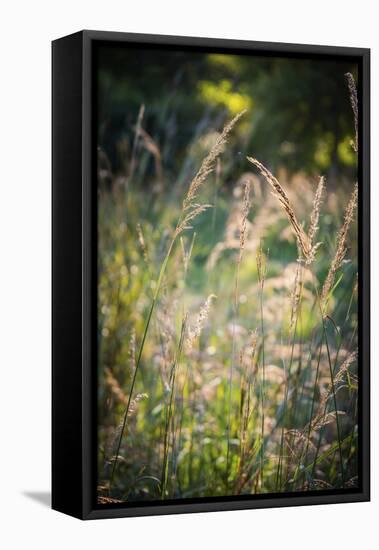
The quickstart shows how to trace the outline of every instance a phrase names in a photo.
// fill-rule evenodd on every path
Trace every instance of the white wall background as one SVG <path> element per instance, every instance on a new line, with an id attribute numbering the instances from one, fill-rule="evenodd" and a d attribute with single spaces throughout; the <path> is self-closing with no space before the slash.
<path id="1" fill-rule="evenodd" d="M 378 149 L 379 38 L 375 2 L 371 0 L 335 2 L 328 0 L 309 2 L 302 0 L 245 0 L 154 0 L 66 0 L 59 2 L 42 0 L 14 1 L 2 4 L 0 42 L 0 142 L 0 402 L 0 543 L 3 548 L 102 548 L 163 548 L 198 549 L 263 548 L 352 549 L 377 547 L 379 508 L 377 496 L 378 477 L 377 426 L 379 401 L 376 397 L 376 360 L 373 361 L 373 502 L 369 503 L 283 509 L 113 520 L 84 523 L 52 511 L 39 500 L 46 500 L 50 484 L 50 130 L 50 40 L 83 28 L 123 31 L 368 47 L 372 48 L 372 188 L 373 212 L 379 207 L 377 186 L 378 164 L 376 153 Z M 373 284 L 373 358 L 379 351 L 375 339 L 378 316 L 378 284 Z M 373 282 L 379 276 L 375 237 L 379 227 L 379 218 L 373 215 Z"/>

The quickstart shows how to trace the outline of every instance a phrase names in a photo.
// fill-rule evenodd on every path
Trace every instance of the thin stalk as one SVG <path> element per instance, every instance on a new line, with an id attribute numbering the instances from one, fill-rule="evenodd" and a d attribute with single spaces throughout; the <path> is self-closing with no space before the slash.
<path id="1" fill-rule="evenodd" d="M 142 339 L 132 379 L 126 408 L 124 413 L 122 426 L 118 441 L 116 453 L 113 463 L 112 471 L 109 486 L 109 494 L 112 488 L 119 455 L 120 448 L 126 425 L 135 385 L 137 375 L 140 365 L 143 351 L 152 316 L 154 311 L 164 276 L 166 269 L 176 238 L 174 237 L 171 242 L 161 267 L 156 287 L 145 325 Z"/>
<path id="2" fill-rule="evenodd" d="M 303 446 L 298 465 L 297 466 L 293 478 L 293 484 L 297 481 L 301 466 L 306 459 L 308 454 L 310 439 L 310 435 L 312 426 L 312 422 L 313 415 L 316 399 L 316 393 L 318 385 L 319 369 L 321 360 L 322 348 L 322 340 L 321 338 L 319 349 L 315 378 L 313 388 L 311 406 L 310 414 L 309 416 L 308 431 L 306 439 L 307 442 Z M 312 362 L 312 344 L 314 340 L 314 335 L 312 341 L 310 348 L 310 355 L 309 364 L 311 368 Z M 304 477 L 303 486 L 304 490 L 304 483 L 307 477 Z M 318 347 L 316 346 L 316 352 Z"/>
<path id="3" fill-rule="evenodd" d="M 302 302 L 302 295 L 303 287 L 302 283 L 303 273 L 303 265 L 301 264 L 299 269 L 300 291 L 299 300 L 295 310 L 296 315 L 294 322 L 292 334 L 291 333 L 291 324 L 288 335 L 288 347 L 291 342 L 291 354 L 288 369 L 286 369 L 286 382 L 284 400 L 284 408 L 282 416 L 282 423 L 280 447 L 279 458 L 277 467 L 276 482 L 276 490 L 281 490 L 282 480 L 282 476 L 284 441 L 284 422 L 286 422 L 288 413 L 288 399 L 291 377 L 291 373 L 294 355 L 294 351 L 299 315 L 299 309 Z M 295 294 L 297 291 L 297 281 L 295 280 L 294 296 L 293 300 L 295 300 Z M 294 307 L 293 303 L 292 307 Z"/>
<path id="4" fill-rule="evenodd" d="M 342 336 L 343 330 L 349 318 L 353 300 L 354 294 L 356 290 L 356 287 L 354 287 L 350 298 L 348 307 L 344 322 L 339 332 L 339 336 L 340 336 L 335 359 L 333 367 L 333 378 L 338 363 L 339 353 L 341 348 L 342 342 Z M 315 457 L 313 462 L 312 475 L 313 477 L 314 473 L 315 467 L 321 444 L 322 434 L 322 430 L 320 430 L 316 451 Z M 323 415 L 326 415 L 327 408 L 327 404 L 326 402 Z M 353 336 L 355 332 L 354 330 Z M 337 418 L 337 412 L 336 415 Z"/>
<path id="5" fill-rule="evenodd" d="M 312 398 L 310 413 L 309 417 L 308 430 L 307 439 L 307 443 L 305 451 L 305 460 L 307 456 L 309 448 L 309 442 L 311 431 L 312 425 L 312 421 L 316 399 L 316 392 L 318 387 L 318 383 L 320 366 L 322 350 L 322 341 L 321 339 L 318 357 L 314 384 Z"/>
<path id="6" fill-rule="evenodd" d="M 240 261 L 237 264 L 237 269 L 235 281 L 234 297 L 233 301 L 234 315 L 232 333 L 232 352 L 231 363 L 229 373 L 229 386 L 228 409 L 227 439 L 227 449 L 226 472 L 226 480 L 228 480 L 229 476 L 230 445 L 231 423 L 232 395 L 232 390 L 233 376 L 235 356 L 235 348 L 236 346 L 235 339 L 236 324 L 238 316 L 238 291 L 239 283 Z"/>
<path id="7" fill-rule="evenodd" d="M 291 375 L 292 366 L 293 362 L 295 341 L 297 328 L 297 324 L 298 320 L 296 318 L 292 341 L 291 348 L 291 352 L 290 361 L 287 373 L 286 382 L 285 394 L 284 399 L 284 409 L 282 417 L 282 424 L 281 437 L 280 452 L 278 464 L 277 473 L 276 485 L 281 491 L 282 479 L 281 480 L 282 473 L 282 468 L 283 466 L 282 461 L 284 446 L 284 422 L 286 422 L 288 414 L 288 399 Z"/>
<path id="8" fill-rule="evenodd" d="M 342 487 L 344 487 L 344 473 L 342 451 L 341 441 L 340 426 L 338 415 L 338 412 L 334 379 L 334 369 L 332 366 L 331 356 L 326 328 L 325 319 L 322 308 L 322 306 L 318 291 L 316 285 L 314 285 L 315 289 L 321 317 L 322 323 L 322 327 L 327 353 L 328 360 L 329 370 L 331 381 L 332 393 L 333 397 L 333 401 L 336 417 L 336 425 L 338 441 L 338 447 L 340 462 L 341 479 L 342 483 Z M 326 413 L 326 409 L 327 405 L 325 405 L 325 415 Z"/>
<path id="9" fill-rule="evenodd" d="M 355 432 L 355 422 L 352 428 L 349 443 L 349 449 L 347 455 L 348 455 L 347 462 L 351 462 L 350 461 L 352 455 L 352 451 L 353 443 Z M 354 419 L 358 418 L 357 417 L 358 411 L 358 399 L 355 399 L 354 412 Z"/>
<path id="10" fill-rule="evenodd" d="M 260 308 L 260 314 L 261 336 L 262 341 L 261 344 L 262 372 L 260 389 L 261 405 L 261 431 L 260 438 L 261 436 L 260 447 L 260 471 L 261 491 L 263 491 L 264 475 L 263 476 L 264 466 L 264 454 L 265 450 L 264 433 L 265 411 L 265 333 L 263 309 L 263 296 L 264 286 L 267 269 L 267 259 L 262 250 L 262 246 L 261 242 L 256 255 L 256 260 L 258 280 L 260 290 L 259 294 Z"/>
<path id="11" fill-rule="evenodd" d="M 250 185 L 249 181 L 246 181 L 245 186 L 243 204 L 241 213 L 241 217 L 239 245 L 239 253 L 237 261 L 233 299 L 233 322 L 232 345 L 232 350 L 229 377 L 229 393 L 228 414 L 227 437 L 227 449 L 226 472 L 226 483 L 228 485 L 230 460 L 230 445 L 231 423 L 232 397 L 233 374 L 235 361 L 236 347 L 236 325 L 238 317 L 239 291 L 240 268 L 242 260 L 246 237 L 247 221 L 250 209 Z"/>
<path id="12" fill-rule="evenodd" d="M 215 186 L 214 197 L 213 201 L 214 207 L 212 213 L 212 221 L 211 225 L 212 239 L 212 243 L 214 239 L 216 223 L 217 213 L 218 200 L 219 186 L 221 170 L 221 162 L 219 158 L 218 158 L 216 162 L 215 179 Z"/>
<path id="13" fill-rule="evenodd" d="M 262 345 L 261 349 L 262 365 L 261 393 L 261 406 L 262 410 L 261 423 L 261 447 L 260 451 L 261 457 L 261 490 L 263 493 L 264 473 L 264 455 L 265 451 L 264 438 L 265 407 L 265 335 L 264 328 L 263 305 L 263 285 L 262 283 L 260 293 L 260 307 L 261 325 Z"/>
<path id="14" fill-rule="evenodd" d="M 180 338 L 177 350 L 175 356 L 170 375 L 170 384 L 171 388 L 170 393 L 170 398 L 168 408 L 166 414 L 166 418 L 164 440 L 164 452 L 161 481 L 161 497 L 163 501 L 165 499 L 168 479 L 168 465 L 169 445 L 170 429 L 173 416 L 173 410 L 175 390 L 175 383 L 177 371 L 179 365 L 182 352 L 186 326 L 186 316 L 182 322 Z"/>

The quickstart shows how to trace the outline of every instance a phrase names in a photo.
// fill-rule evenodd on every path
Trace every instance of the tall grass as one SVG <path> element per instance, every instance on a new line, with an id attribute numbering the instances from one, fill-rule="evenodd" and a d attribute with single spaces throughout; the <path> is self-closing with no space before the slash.
<path id="1" fill-rule="evenodd" d="M 180 201 L 164 187 L 154 204 L 146 209 L 141 192 L 131 184 L 138 162 L 138 150 L 134 141 L 127 188 L 101 194 L 99 206 L 99 335 L 99 502 L 287 492 L 353 487 L 357 482 L 358 462 L 357 435 L 357 278 L 355 216 L 359 188 L 355 185 L 349 195 L 327 189 L 324 176 L 315 183 L 296 183 L 277 177 L 257 159 L 248 156 L 246 165 L 254 170 L 230 189 L 230 182 L 222 181 L 220 154 L 228 155 L 227 139 L 243 113 L 231 120 L 218 135 Z M 358 113 L 355 84 L 350 74 L 348 82 L 356 127 Z M 143 107 L 137 118 L 136 132 L 143 134 Z M 216 167 L 216 188 L 205 184 Z M 212 201 L 217 199 L 217 213 L 210 211 Z M 358 151 L 357 134 L 351 146 Z"/>
<path id="2" fill-rule="evenodd" d="M 210 151 L 203 161 L 199 170 L 191 182 L 187 193 L 183 201 L 182 209 L 166 254 L 161 265 L 153 297 L 148 311 L 138 355 L 132 378 L 127 405 L 124 413 L 122 426 L 113 463 L 109 486 L 109 491 L 111 492 L 114 476 L 117 466 L 120 448 L 126 425 L 138 372 L 150 324 L 160 291 L 167 266 L 174 246 L 179 236 L 186 230 L 191 229 L 190 223 L 198 216 L 211 206 L 207 204 L 198 204 L 196 201 L 198 192 L 208 177 L 214 169 L 215 162 L 221 153 L 229 134 L 236 123 L 244 113 L 242 112 L 236 116 L 226 125 Z M 138 123 L 140 126 L 143 114 L 141 110 L 138 119 Z M 135 152 L 133 147 L 133 162 Z"/>

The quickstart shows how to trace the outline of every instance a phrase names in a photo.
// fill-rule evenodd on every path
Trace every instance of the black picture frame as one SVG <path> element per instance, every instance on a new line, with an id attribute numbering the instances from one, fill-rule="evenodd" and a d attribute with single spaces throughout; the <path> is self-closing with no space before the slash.
<path id="1" fill-rule="evenodd" d="M 370 49 L 274 43 L 92 31 L 86 30 L 55 40 L 52 44 L 52 208 L 53 219 L 52 282 L 52 508 L 81 519 L 89 519 L 277 507 L 366 501 L 370 500 Z M 102 42 L 109 42 L 160 47 L 236 53 L 243 52 L 323 59 L 331 57 L 354 58 L 360 68 L 358 89 L 360 108 L 359 137 L 359 195 L 358 218 L 359 250 L 359 371 L 361 383 L 359 387 L 360 483 L 359 488 L 298 494 L 262 495 L 244 497 L 201 499 L 102 506 L 96 505 L 95 483 L 96 479 L 96 363 L 97 287 L 96 273 L 97 227 L 96 159 L 94 153 L 94 123 L 96 116 L 94 109 L 93 62 L 96 45 Z"/>

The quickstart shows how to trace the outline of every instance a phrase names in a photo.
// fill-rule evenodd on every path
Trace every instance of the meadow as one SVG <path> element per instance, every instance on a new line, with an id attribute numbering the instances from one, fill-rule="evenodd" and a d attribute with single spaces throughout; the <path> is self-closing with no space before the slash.
<path id="1" fill-rule="evenodd" d="M 105 153 L 99 154 L 98 334 L 99 344 L 98 394 L 98 503 L 161 500 L 353 488 L 358 485 L 358 317 L 357 213 L 358 189 L 355 179 L 343 175 L 333 186 L 323 174 L 287 170 L 283 163 L 272 170 L 250 151 L 240 154 L 249 111 L 242 110 L 219 125 L 206 127 L 186 149 L 185 171 L 166 178 L 160 147 L 145 128 L 145 107 L 141 105 L 131 132 L 128 169 L 118 174 L 111 172 Z M 347 94 L 351 101 L 351 152 L 357 154 L 357 98 L 353 76 L 347 75 Z M 142 184 L 148 163 L 153 174 L 149 187 Z"/>

